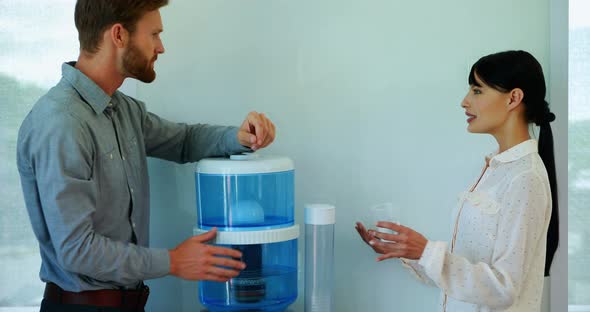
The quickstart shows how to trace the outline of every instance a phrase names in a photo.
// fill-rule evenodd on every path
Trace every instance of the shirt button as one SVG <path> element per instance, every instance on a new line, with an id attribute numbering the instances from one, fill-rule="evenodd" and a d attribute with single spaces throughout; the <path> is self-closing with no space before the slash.
<path id="1" fill-rule="evenodd" d="M 137 227 L 136 226 L 135 222 L 132 223 L 133 228 Z"/>
<path id="2" fill-rule="evenodd" d="M 134 191 L 134 189 L 132 188 L 130 188 L 131 193 L 135 192 Z"/>
<path id="3" fill-rule="evenodd" d="M 111 152 L 110 157 L 112 160 L 113 158 L 113 156 Z"/>
<path id="4" fill-rule="evenodd" d="M 125 160 L 125 158 L 126 157 L 122 156 L 122 160 Z"/>

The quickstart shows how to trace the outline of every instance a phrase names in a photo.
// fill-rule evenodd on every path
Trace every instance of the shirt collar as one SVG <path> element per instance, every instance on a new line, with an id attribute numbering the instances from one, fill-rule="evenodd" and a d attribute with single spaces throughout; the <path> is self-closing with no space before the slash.
<path id="1" fill-rule="evenodd" d="M 108 107 L 111 102 L 111 97 L 107 94 L 93 81 L 75 67 L 76 62 L 67 62 L 62 65 L 62 75 L 80 95 L 85 102 L 89 104 L 92 109 L 98 114 L 103 112 Z"/>
<path id="2" fill-rule="evenodd" d="M 498 154 L 498 150 L 486 156 L 486 161 L 488 162 L 489 166 L 493 168 L 498 166 L 503 163 L 507 163 L 515 161 L 530 154 L 538 152 L 538 142 L 534 139 L 530 139 L 518 144 L 503 152 Z"/>

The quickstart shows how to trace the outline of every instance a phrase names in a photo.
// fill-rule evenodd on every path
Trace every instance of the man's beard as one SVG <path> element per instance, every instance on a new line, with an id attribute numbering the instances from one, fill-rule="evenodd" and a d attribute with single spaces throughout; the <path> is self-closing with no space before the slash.
<path id="1" fill-rule="evenodd" d="M 123 67 L 126 72 L 130 76 L 139 80 L 146 83 L 149 83 L 155 80 L 156 74 L 153 68 L 150 66 L 152 62 L 150 61 L 155 61 L 155 58 L 152 60 L 147 59 L 141 52 L 137 46 L 131 41 L 129 46 L 123 57 Z"/>

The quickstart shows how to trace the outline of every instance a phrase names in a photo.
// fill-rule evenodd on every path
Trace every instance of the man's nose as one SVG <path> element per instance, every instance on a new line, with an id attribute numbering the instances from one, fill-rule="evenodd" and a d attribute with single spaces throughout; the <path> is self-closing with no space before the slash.
<path id="1" fill-rule="evenodd" d="M 161 40 L 160 40 L 158 45 L 156 49 L 156 53 L 161 54 L 163 54 L 165 51 L 164 45 L 163 44 Z"/>

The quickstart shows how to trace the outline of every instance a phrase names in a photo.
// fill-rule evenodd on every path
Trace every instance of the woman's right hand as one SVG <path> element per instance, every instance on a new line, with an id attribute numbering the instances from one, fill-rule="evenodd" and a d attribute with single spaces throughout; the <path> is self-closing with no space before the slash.
<path id="1" fill-rule="evenodd" d="M 356 222 L 356 224 L 355 228 L 364 242 L 374 250 L 379 253 L 375 246 L 371 245 L 370 242 L 374 237 L 370 234 L 369 230 L 367 230 L 361 222 Z"/>
<path id="2" fill-rule="evenodd" d="M 370 230 L 365 228 L 363 224 L 360 222 L 356 222 L 356 224 L 355 228 L 365 243 L 370 247 L 377 253 L 382 254 L 387 254 L 387 249 L 383 248 L 383 244 L 375 244 L 374 241 L 379 239 L 375 237 L 375 230 Z"/>
<path id="3" fill-rule="evenodd" d="M 411 228 L 390 222 L 380 221 L 377 226 L 398 233 L 396 234 L 390 234 L 377 232 L 374 230 L 366 230 L 362 223 L 357 222 L 355 228 L 365 243 L 367 243 L 376 253 L 383 254 L 377 258 L 377 262 L 392 258 L 420 259 L 427 244 L 428 240 L 422 235 Z"/>

